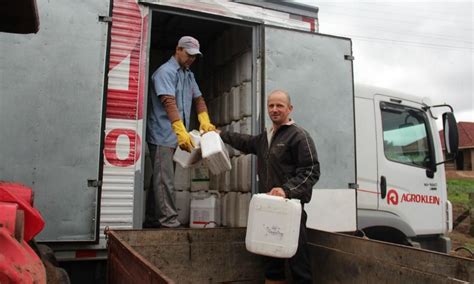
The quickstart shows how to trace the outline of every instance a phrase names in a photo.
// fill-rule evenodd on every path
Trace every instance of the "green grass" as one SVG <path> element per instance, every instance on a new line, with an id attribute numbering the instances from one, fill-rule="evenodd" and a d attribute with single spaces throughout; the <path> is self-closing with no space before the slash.
<path id="1" fill-rule="evenodd" d="M 474 251 L 474 242 L 469 242 L 465 244 L 466 247 L 472 251 Z"/>
<path id="2" fill-rule="evenodd" d="M 466 208 L 473 207 L 474 205 L 470 203 L 469 197 L 469 193 L 474 193 L 474 180 L 449 179 L 447 180 L 448 194 L 448 198 L 453 204 L 458 203 L 462 204 Z"/>

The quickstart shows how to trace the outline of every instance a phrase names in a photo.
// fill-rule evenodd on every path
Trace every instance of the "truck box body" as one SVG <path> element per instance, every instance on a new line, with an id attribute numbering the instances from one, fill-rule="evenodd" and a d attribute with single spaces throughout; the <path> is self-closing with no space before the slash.
<path id="1" fill-rule="evenodd" d="M 214 229 L 171 229 L 149 230 L 121 230 L 108 232 L 109 255 L 108 268 L 108 283 L 263 283 L 263 257 L 249 253 L 245 248 L 245 229 L 235 228 L 216 228 Z M 331 233 L 309 229 L 308 240 L 312 261 L 314 283 L 472 283 L 474 279 L 474 266 L 472 260 L 449 256 L 444 254 L 359 238 L 343 234 Z"/>

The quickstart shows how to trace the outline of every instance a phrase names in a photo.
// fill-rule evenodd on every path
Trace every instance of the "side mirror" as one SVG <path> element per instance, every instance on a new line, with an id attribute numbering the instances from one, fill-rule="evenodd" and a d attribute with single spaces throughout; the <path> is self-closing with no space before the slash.
<path id="1" fill-rule="evenodd" d="M 443 122 L 444 136 L 444 140 L 447 153 L 451 156 L 451 159 L 455 159 L 457 155 L 458 152 L 459 142 L 458 132 L 456 120 L 454 114 L 451 112 L 445 112 L 442 116 Z"/>
<path id="2" fill-rule="evenodd" d="M 442 114 L 442 119 L 443 123 L 444 139 L 447 155 L 446 156 L 446 160 L 435 164 L 434 168 L 438 165 L 451 161 L 455 160 L 458 153 L 459 139 L 456 119 L 453 113 L 453 109 L 450 105 L 446 104 L 440 105 L 435 105 L 423 108 L 425 111 L 429 111 L 432 118 L 436 119 L 431 111 L 432 108 L 443 107 L 447 107 L 451 110 Z"/>

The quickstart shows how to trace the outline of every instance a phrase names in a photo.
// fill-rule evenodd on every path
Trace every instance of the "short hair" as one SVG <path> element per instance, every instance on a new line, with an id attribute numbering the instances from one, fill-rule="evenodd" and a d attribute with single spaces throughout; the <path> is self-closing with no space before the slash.
<path id="1" fill-rule="evenodd" d="M 291 105 L 291 98 L 289 94 L 285 91 L 280 89 L 276 89 L 276 90 L 271 91 L 268 97 L 269 97 L 273 94 L 276 93 L 280 93 L 284 94 L 288 102 L 288 105 Z"/>

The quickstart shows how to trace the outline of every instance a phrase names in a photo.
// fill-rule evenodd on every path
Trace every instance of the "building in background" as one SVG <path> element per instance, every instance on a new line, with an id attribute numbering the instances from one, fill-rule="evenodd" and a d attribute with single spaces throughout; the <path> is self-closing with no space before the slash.
<path id="1" fill-rule="evenodd" d="M 459 135 L 459 151 L 458 155 L 454 161 L 449 162 L 445 164 L 446 170 L 469 171 L 474 171 L 474 122 L 458 122 L 457 126 Z M 439 133 L 440 134 L 443 151 L 445 154 L 445 148 L 443 136 L 444 134 L 442 129 Z"/>

